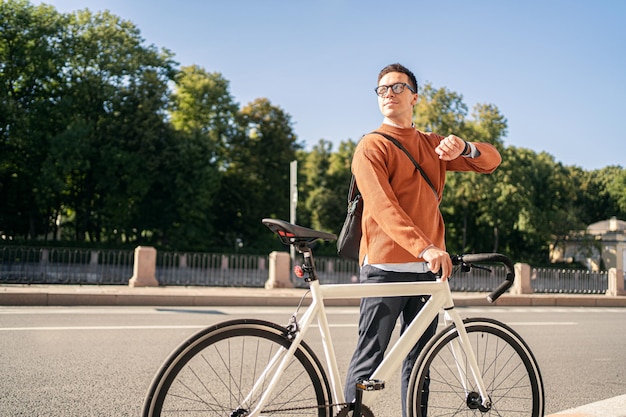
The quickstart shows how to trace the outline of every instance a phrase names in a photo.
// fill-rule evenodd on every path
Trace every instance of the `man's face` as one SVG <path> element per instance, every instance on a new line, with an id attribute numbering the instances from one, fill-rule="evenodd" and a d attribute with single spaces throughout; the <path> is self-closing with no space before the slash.
<path id="1" fill-rule="evenodd" d="M 386 93 L 382 97 L 378 96 L 378 102 L 381 113 L 387 118 L 400 121 L 404 120 L 408 117 L 412 121 L 413 111 L 413 106 L 417 103 L 418 95 L 413 93 L 405 86 L 404 91 L 398 94 L 393 92 L 391 88 L 388 88 Z M 379 86 L 383 85 L 390 86 L 397 83 L 405 83 L 410 85 L 409 78 L 406 74 L 398 72 L 391 72 L 384 75 L 380 80 L 378 84 Z"/>

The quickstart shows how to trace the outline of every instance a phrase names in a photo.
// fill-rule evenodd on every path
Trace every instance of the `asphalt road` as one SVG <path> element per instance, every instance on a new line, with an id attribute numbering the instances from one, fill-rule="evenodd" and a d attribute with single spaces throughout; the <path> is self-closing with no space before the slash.
<path id="1" fill-rule="evenodd" d="M 144 396 L 152 377 L 168 354 L 189 335 L 209 324 L 238 317 L 255 317 L 286 324 L 292 311 L 292 307 L 58 307 L 0 307 L 0 416 L 139 416 Z M 626 308 L 557 307 L 469 307 L 460 309 L 463 316 L 483 316 L 496 318 L 513 326 L 525 339 L 535 353 L 543 374 L 546 393 L 546 415 L 626 393 Z M 334 307 L 329 309 L 340 369 L 344 372 L 356 339 L 357 309 L 352 307 Z M 384 415 L 398 415 L 397 384 L 396 380 L 387 382 L 388 396 L 374 409 Z M 309 342 L 315 350 L 320 343 L 314 338 L 309 338 Z"/>

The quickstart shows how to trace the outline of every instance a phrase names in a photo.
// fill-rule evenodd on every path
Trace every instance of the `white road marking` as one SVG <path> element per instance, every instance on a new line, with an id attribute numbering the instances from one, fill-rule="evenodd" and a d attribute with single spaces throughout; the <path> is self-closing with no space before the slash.
<path id="1" fill-rule="evenodd" d="M 207 327 L 206 325 L 155 325 L 153 326 L 61 326 L 39 327 L 24 327 L 4 328 L 0 328 L 0 331 L 58 331 L 81 330 L 87 330 L 91 331 L 98 330 L 151 330 L 174 329 L 197 329 Z"/>
<path id="2" fill-rule="evenodd" d="M 0 328 L 0 331 L 73 331 L 78 330 L 87 331 L 110 330 L 165 330 L 188 329 L 201 329 L 209 326 L 204 324 L 202 325 L 148 325 L 126 326 L 62 326 L 18 327 L 8 327 Z M 579 323 L 573 322 L 510 322 L 505 323 L 513 327 L 518 326 L 574 326 Z M 354 328 L 358 327 L 358 323 L 348 323 L 344 324 L 329 324 L 329 328 Z M 317 328 L 317 325 L 312 325 L 313 328 Z"/>

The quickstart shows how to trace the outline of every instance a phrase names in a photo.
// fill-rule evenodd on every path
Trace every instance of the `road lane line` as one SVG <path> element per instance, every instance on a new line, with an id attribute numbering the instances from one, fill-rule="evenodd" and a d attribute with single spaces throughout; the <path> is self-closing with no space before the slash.
<path id="1" fill-rule="evenodd" d="M 574 326 L 579 324 L 576 322 L 562 322 L 554 321 L 552 322 L 503 322 L 503 323 L 513 327 L 516 326 Z"/>
<path id="2" fill-rule="evenodd" d="M 0 328 L 0 331 L 51 331 L 86 330 L 150 330 L 157 329 L 155 330 L 167 329 L 191 329 L 209 327 L 206 325 L 157 325 L 153 326 L 69 326 L 33 327 Z"/>
<path id="3" fill-rule="evenodd" d="M 8 327 L 0 328 L 0 331 L 59 331 L 82 330 L 155 330 L 195 329 L 199 329 L 211 326 L 203 323 L 202 325 L 165 325 L 109 326 L 60 326 L 38 327 Z M 513 327 L 518 326 L 573 326 L 579 324 L 575 322 L 511 322 L 507 324 Z M 351 328 L 358 327 L 358 323 L 348 323 L 344 324 L 330 324 L 329 328 Z M 312 325 L 313 328 L 317 328 L 317 325 Z"/>

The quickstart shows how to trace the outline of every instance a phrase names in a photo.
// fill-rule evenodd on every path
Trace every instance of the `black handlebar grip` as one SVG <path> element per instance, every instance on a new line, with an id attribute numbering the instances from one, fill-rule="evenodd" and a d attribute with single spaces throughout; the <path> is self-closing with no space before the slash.
<path id="1" fill-rule="evenodd" d="M 492 303 L 511 287 L 514 283 L 515 275 L 514 267 L 512 261 L 507 256 L 497 253 L 481 253 L 479 254 L 467 254 L 460 257 L 462 262 L 470 263 L 491 262 L 498 262 L 504 265 L 506 269 L 506 278 L 492 293 L 487 296 L 487 300 Z"/>

